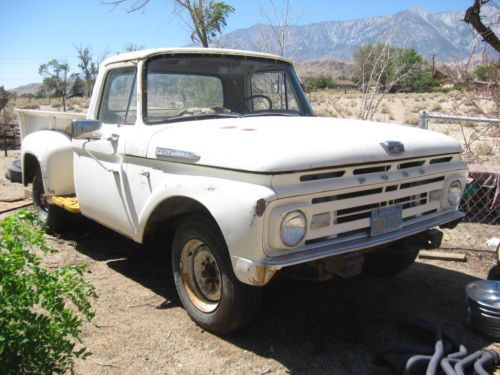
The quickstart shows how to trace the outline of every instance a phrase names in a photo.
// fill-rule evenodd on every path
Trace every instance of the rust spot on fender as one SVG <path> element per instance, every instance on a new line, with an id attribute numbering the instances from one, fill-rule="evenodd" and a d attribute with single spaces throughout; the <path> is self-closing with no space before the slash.
<path id="1" fill-rule="evenodd" d="M 256 204 L 255 210 L 255 214 L 259 217 L 261 217 L 264 213 L 266 209 L 267 205 L 265 200 L 263 199 L 259 199 Z"/>
<path id="2" fill-rule="evenodd" d="M 238 127 L 233 125 L 227 125 L 229 126 L 223 126 L 219 128 L 221 129 L 235 129 Z"/>
<path id="3" fill-rule="evenodd" d="M 256 131 L 256 129 L 252 128 L 245 128 L 240 130 L 244 131 Z"/>

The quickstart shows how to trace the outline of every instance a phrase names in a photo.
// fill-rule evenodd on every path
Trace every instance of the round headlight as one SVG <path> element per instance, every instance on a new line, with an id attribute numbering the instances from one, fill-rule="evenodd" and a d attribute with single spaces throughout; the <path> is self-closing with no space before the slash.
<path id="1" fill-rule="evenodd" d="M 457 179 L 450 184 L 448 191 L 448 203 L 452 206 L 458 206 L 460 202 L 461 198 L 462 190 L 461 184 Z"/>
<path id="2" fill-rule="evenodd" d="M 292 247 L 298 245 L 303 239 L 306 233 L 307 225 L 307 220 L 304 214 L 300 211 L 294 211 L 287 214 L 284 218 L 281 224 L 280 232 L 282 243 L 288 247 Z"/>

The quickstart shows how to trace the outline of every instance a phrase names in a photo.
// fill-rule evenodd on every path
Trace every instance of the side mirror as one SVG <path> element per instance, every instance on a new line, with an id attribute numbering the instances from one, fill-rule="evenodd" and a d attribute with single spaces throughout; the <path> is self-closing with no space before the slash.
<path id="1" fill-rule="evenodd" d="M 101 138 L 101 134 L 100 130 L 102 126 L 102 122 L 98 120 L 91 120 L 88 119 L 84 120 L 73 120 L 71 127 L 71 137 L 75 139 L 82 139 L 93 140 Z"/>

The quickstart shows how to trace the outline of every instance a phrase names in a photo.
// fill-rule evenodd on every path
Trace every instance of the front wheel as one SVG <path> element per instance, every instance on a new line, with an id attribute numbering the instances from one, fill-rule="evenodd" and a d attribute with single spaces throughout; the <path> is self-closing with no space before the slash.
<path id="1" fill-rule="evenodd" d="M 172 244 L 172 264 L 175 283 L 179 297 L 184 307 L 193 321 L 206 330 L 216 334 L 226 334 L 236 330 L 249 323 L 257 312 L 260 302 L 261 292 L 260 288 L 241 283 L 234 274 L 227 248 L 217 226 L 208 218 L 204 216 L 190 216 L 183 220 L 178 227 Z"/>

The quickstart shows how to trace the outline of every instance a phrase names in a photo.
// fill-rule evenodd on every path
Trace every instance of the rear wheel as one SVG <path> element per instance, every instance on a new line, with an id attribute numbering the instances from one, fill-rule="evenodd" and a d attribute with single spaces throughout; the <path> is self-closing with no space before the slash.
<path id="1" fill-rule="evenodd" d="M 417 246 L 407 243 L 410 241 L 399 241 L 383 249 L 378 250 L 365 254 L 363 272 L 373 276 L 384 277 L 395 275 L 405 270 L 415 262 L 420 250 Z"/>
<path id="2" fill-rule="evenodd" d="M 193 321 L 206 330 L 218 334 L 226 334 L 236 330 L 249 323 L 256 314 L 260 303 L 261 288 L 241 283 L 234 274 L 227 248 L 218 228 L 209 218 L 202 216 L 190 216 L 183 220 L 177 229 L 172 246 L 172 264 L 175 283 L 181 302 Z"/>
<path id="3" fill-rule="evenodd" d="M 63 228 L 64 218 L 63 219 L 64 212 L 58 207 L 48 204 L 46 197 L 42 175 L 40 168 L 38 166 L 34 174 L 32 185 L 32 195 L 33 205 L 40 221 L 46 226 L 48 231 L 59 231 Z"/>

